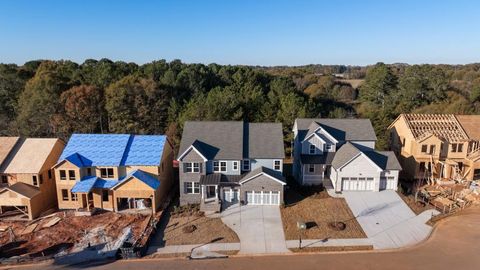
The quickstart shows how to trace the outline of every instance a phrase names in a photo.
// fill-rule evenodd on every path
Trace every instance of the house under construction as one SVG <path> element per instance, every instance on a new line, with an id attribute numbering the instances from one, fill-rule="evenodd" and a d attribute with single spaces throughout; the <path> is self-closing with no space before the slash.
<path id="1" fill-rule="evenodd" d="M 441 181 L 453 181 L 462 182 L 480 179 L 480 115 L 427 114 L 402 114 L 389 126 L 390 136 L 390 148 L 396 153 L 403 168 L 401 177 L 405 179 L 423 179 L 428 181 L 432 184 Z"/>

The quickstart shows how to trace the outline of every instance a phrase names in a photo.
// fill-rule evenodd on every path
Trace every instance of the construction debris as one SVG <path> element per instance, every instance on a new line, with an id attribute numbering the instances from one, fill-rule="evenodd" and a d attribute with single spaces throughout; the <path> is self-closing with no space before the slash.
<path id="1" fill-rule="evenodd" d="M 20 234 L 20 235 L 24 235 L 32 233 L 37 228 L 38 224 L 34 223 L 36 224 L 31 224 L 26 227 Z"/>
<path id="2" fill-rule="evenodd" d="M 57 224 L 61 219 L 62 218 L 56 217 L 53 218 L 48 221 L 48 222 L 43 225 L 43 228 L 46 228 L 51 227 Z"/>

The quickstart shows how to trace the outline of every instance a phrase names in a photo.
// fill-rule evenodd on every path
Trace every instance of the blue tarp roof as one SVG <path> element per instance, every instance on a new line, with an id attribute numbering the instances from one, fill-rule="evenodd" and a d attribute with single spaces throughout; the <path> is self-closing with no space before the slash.
<path id="1" fill-rule="evenodd" d="M 166 136 L 162 135 L 140 135 L 118 134 L 73 134 L 67 144 L 62 154 L 59 159 L 59 162 L 67 160 L 80 167 L 89 166 L 132 166 L 137 165 L 152 166 L 159 165 L 166 140 Z"/>
<path id="2" fill-rule="evenodd" d="M 160 181 L 154 177 L 140 170 L 134 170 L 119 180 L 115 179 L 106 180 L 95 176 L 87 176 L 83 178 L 74 185 L 71 191 L 75 193 L 86 193 L 90 192 L 93 188 L 110 189 L 121 184 L 129 179 L 133 176 L 146 184 L 153 189 L 157 189 L 160 185 Z"/>

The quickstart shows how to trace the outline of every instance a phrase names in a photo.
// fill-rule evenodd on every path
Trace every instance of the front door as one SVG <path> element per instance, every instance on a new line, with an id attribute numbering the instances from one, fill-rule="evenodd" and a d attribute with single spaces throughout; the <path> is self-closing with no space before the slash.
<path id="1" fill-rule="evenodd" d="M 216 197 L 216 186 L 213 186 L 209 185 L 211 186 L 206 186 L 206 199 L 209 200 L 214 200 Z"/>

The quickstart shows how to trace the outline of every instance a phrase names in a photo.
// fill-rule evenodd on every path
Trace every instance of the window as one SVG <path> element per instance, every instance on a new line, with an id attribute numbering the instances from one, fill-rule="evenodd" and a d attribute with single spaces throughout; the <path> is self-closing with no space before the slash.
<path id="1" fill-rule="evenodd" d="M 100 169 L 101 177 L 104 178 L 113 178 L 114 176 L 114 172 L 113 168 L 102 168 Z"/>
<path id="2" fill-rule="evenodd" d="M 227 162 L 225 161 L 214 161 L 213 164 L 213 168 L 214 172 L 226 172 L 227 170 Z"/>
<path id="3" fill-rule="evenodd" d="M 422 145 L 421 148 L 421 152 L 423 153 L 427 153 L 428 145 Z"/>
<path id="4" fill-rule="evenodd" d="M 87 168 L 87 175 L 90 176 L 92 175 L 92 171 L 91 168 Z"/>
<path id="5" fill-rule="evenodd" d="M 2 175 L 1 178 L 1 182 L 5 184 L 8 183 L 8 179 L 7 175 Z"/>
<path id="6" fill-rule="evenodd" d="M 250 169 L 250 160 L 246 159 L 244 160 L 243 161 L 243 162 L 242 166 L 244 171 L 249 171 Z"/>
<path id="7" fill-rule="evenodd" d="M 184 184 L 185 194 L 199 194 L 200 192 L 200 184 L 197 182 L 185 182 Z"/>
<path id="8" fill-rule="evenodd" d="M 48 179 L 51 180 L 52 178 L 52 171 L 50 170 L 48 170 Z"/>
<path id="9" fill-rule="evenodd" d="M 43 183 L 43 176 L 41 173 L 39 176 L 39 182 L 41 186 Z"/>
<path id="10" fill-rule="evenodd" d="M 76 193 L 71 192 L 70 194 L 71 196 L 71 200 L 74 201 L 78 201 L 78 198 Z"/>
<path id="11" fill-rule="evenodd" d="M 309 164 L 309 170 L 308 168 L 309 173 L 314 173 L 315 171 L 315 165 L 313 164 Z"/>
<path id="12" fill-rule="evenodd" d="M 234 171 L 238 171 L 238 161 L 233 161 L 233 169 Z"/>
<path id="13" fill-rule="evenodd" d="M 281 160 L 274 160 L 273 164 L 274 166 L 274 170 L 281 171 Z"/>
<path id="14" fill-rule="evenodd" d="M 316 146 L 312 144 L 309 146 L 309 154 L 315 154 L 316 152 Z"/>
<path id="15" fill-rule="evenodd" d="M 62 194 L 62 200 L 64 201 L 68 201 L 69 199 L 68 195 L 68 191 L 67 189 L 63 189 L 61 190 Z"/>
<path id="16" fill-rule="evenodd" d="M 33 175 L 35 176 L 32 176 L 33 180 L 32 178 L 33 182 L 33 185 L 36 186 L 38 185 L 37 176 Z"/>
<path id="17" fill-rule="evenodd" d="M 463 144 L 458 144 L 457 147 L 457 152 L 461 153 L 463 150 Z"/>
<path id="18" fill-rule="evenodd" d="M 200 163 L 184 163 L 184 172 L 187 173 L 199 173 L 200 171 Z"/>
<path id="19" fill-rule="evenodd" d="M 70 170 L 68 171 L 69 173 L 69 180 L 75 180 L 76 179 L 75 175 L 75 171 L 74 170 Z"/>
<path id="20" fill-rule="evenodd" d="M 102 201 L 104 202 L 108 202 L 109 200 L 109 194 L 108 190 L 102 190 Z"/>
<path id="21" fill-rule="evenodd" d="M 325 144 L 325 151 L 328 152 L 332 150 L 332 145 L 330 144 Z"/>
<path id="22" fill-rule="evenodd" d="M 430 154 L 433 155 L 435 154 L 435 152 L 436 148 L 435 150 L 436 146 L 434 145 L 430 145 Z"/>
<path id="23" fill-rule="evenodd" d="M 60 170 L 59 172 L 60 176 L 60 180 L 66 180 L 66 171 L 64 170 Z"/>
<path id="24" fill-rule="evenodd" d="M 457 144 L 452 144 L 451 147 L 451 152 L 455 153 L 456 151 L 457 153 Z"/>

